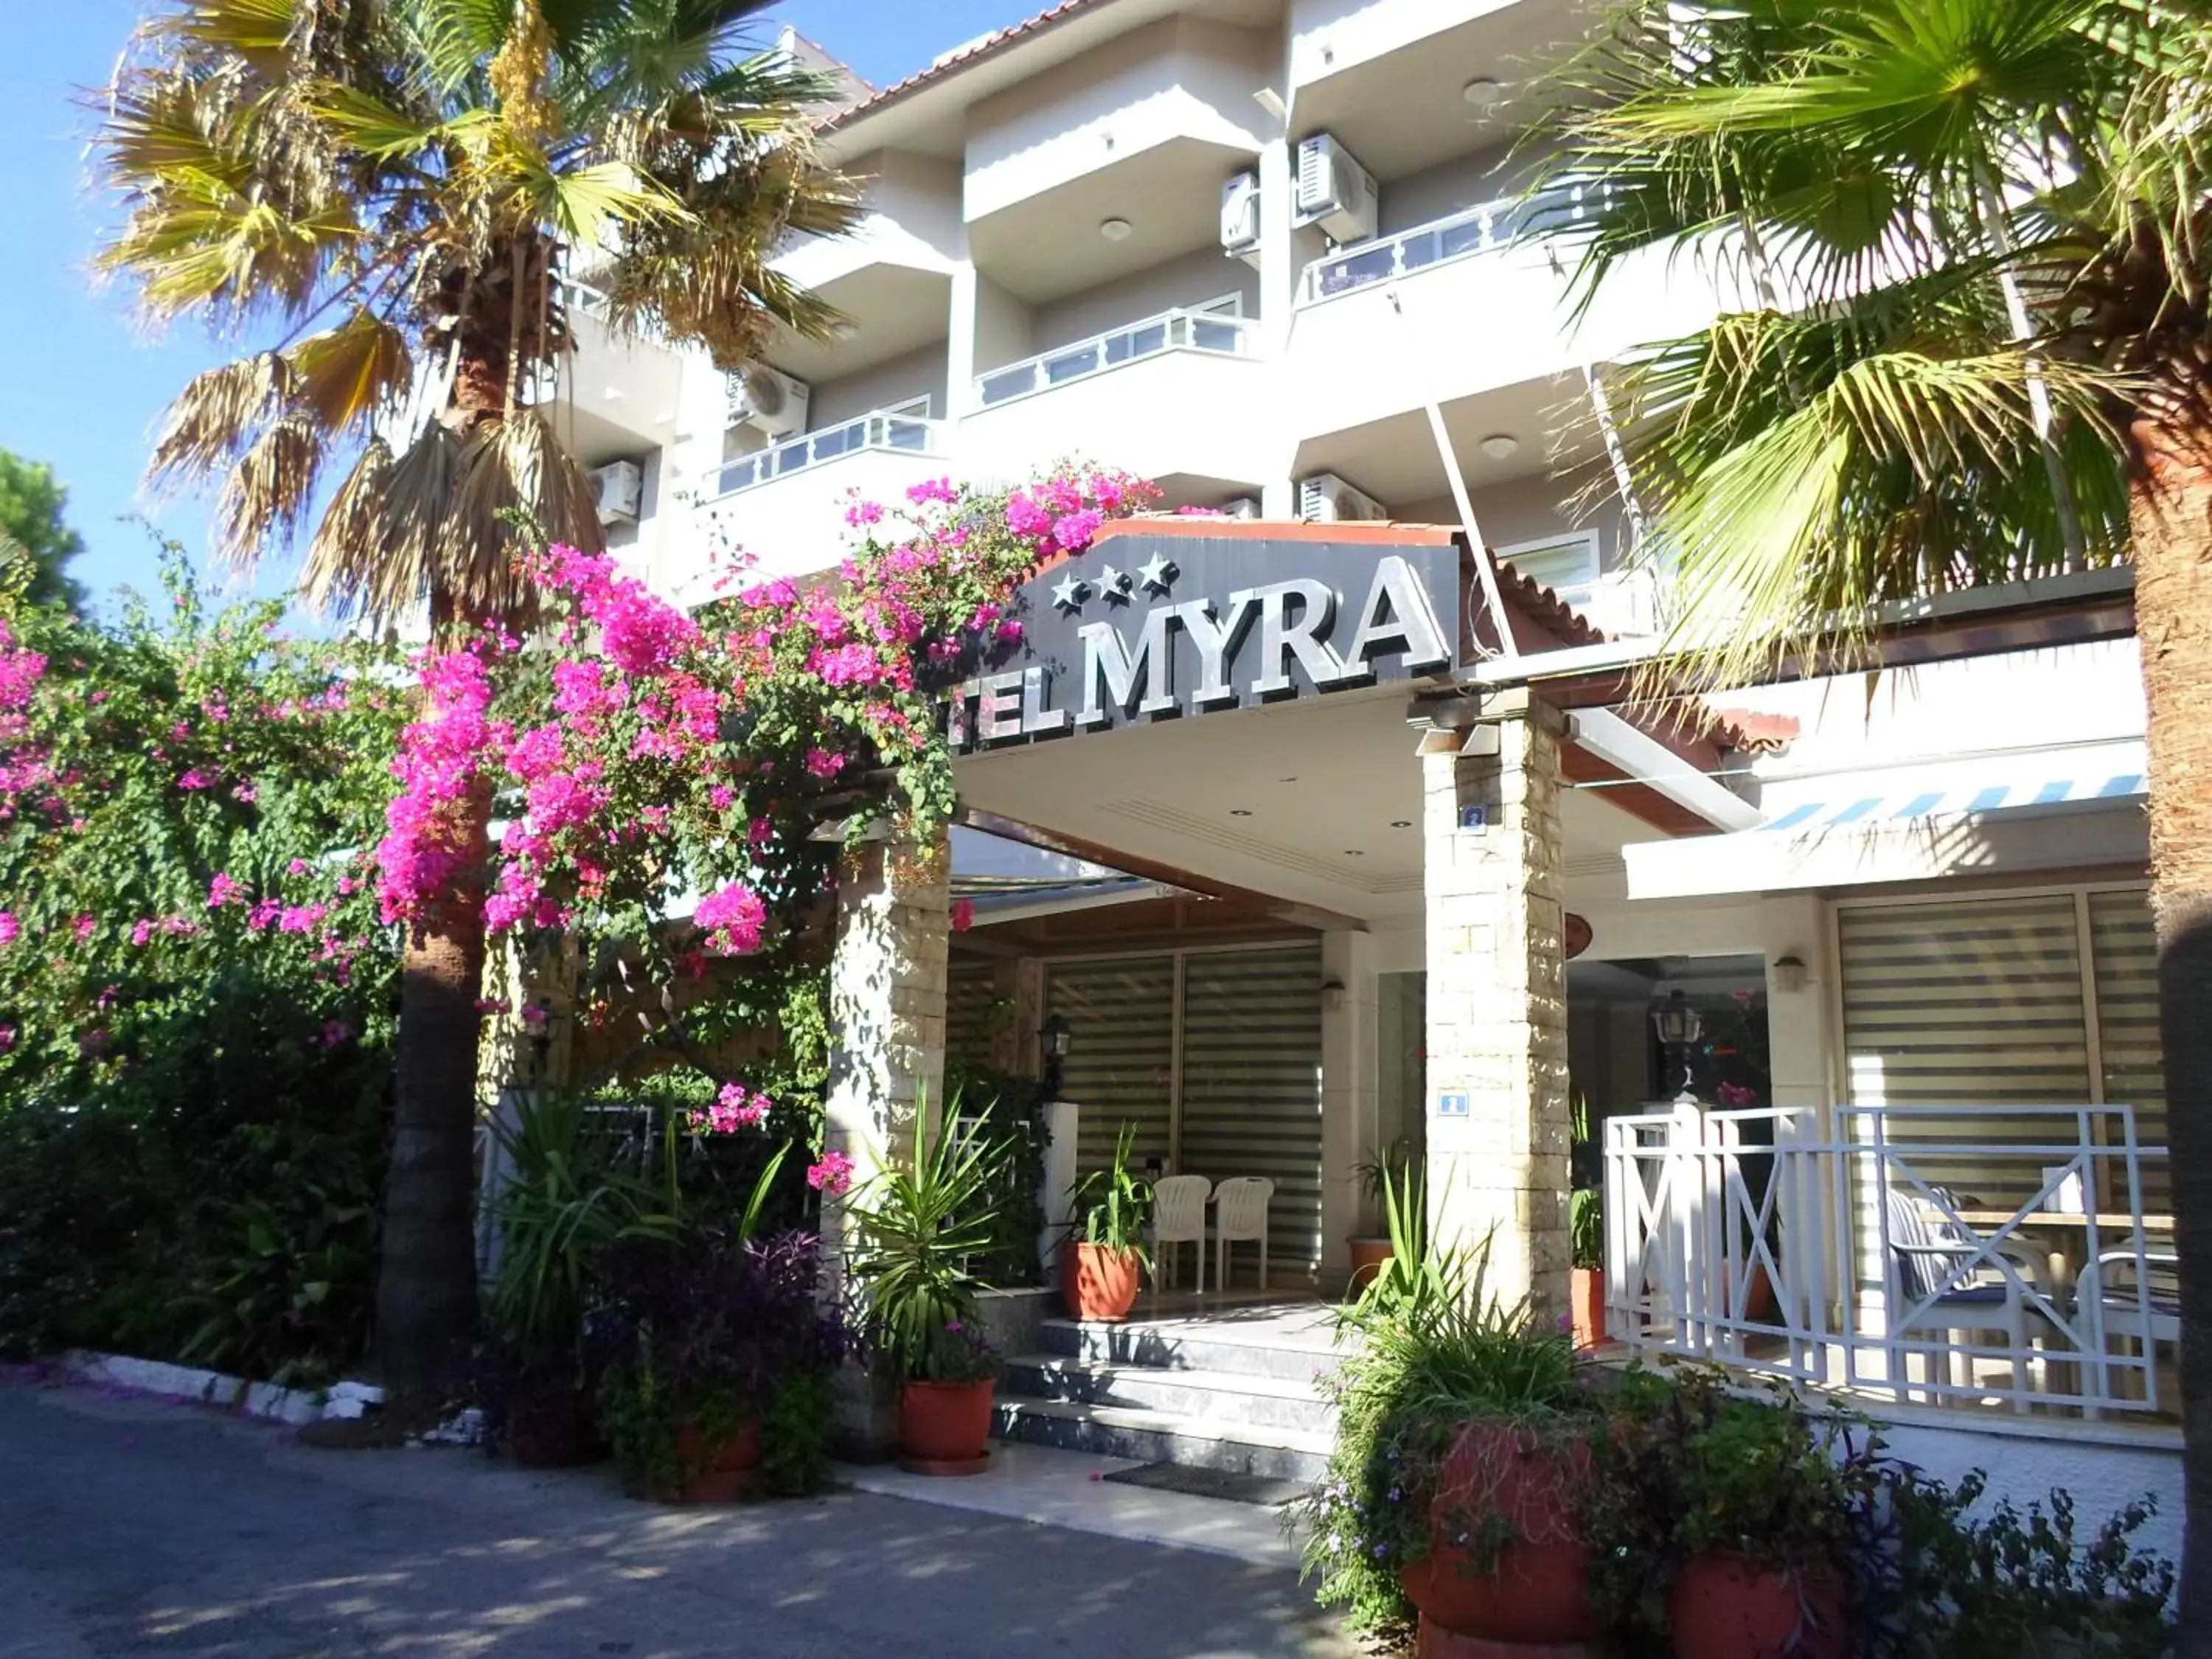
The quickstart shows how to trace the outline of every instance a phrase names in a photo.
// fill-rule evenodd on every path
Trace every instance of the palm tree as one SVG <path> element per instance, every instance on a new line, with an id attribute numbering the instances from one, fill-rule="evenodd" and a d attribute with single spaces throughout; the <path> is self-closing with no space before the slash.
<path id="1" fill-rule="evenodd" d="M 726 366 L 750 360 L 776 326 L 822 335 L 835 314 L 767 264 L 787 231 L 837 232 L 853 211 L 850 185 L 818 163 L 807 112 L 832 95 L 830 84 L 744 38 L 769 0 L 167 0 L 137 33 L 104 96 L 94 151 L 128 214 L 99 263 L 131 281 L 155 323 L 191 315 L 221 337 L 254 333 L 277 342 L 195 377 L 168 410 L 149 470 L 157 481 L 220 480 L 215 532 L 221 550 L 243 563 L 307 531 L 302 589 L 325 611 L 379 626 L 426 616 L 434 633 L 485 620 L 526 627 L 533 597 L 509 557 L 516 513 L 554 539 L 596 549 L 600 532 L 585 477 L 547 411 L 571 344 L 566 268 L 589 258 L 611 328 L 703 343 Z M 388 1385 L 427 1395 L 449 1381 L 472 1332 L 471 1142 L 483 935 L 477 893 L 461 891 L 405 942 L 395 1131 L 378 1302 L 377 1357 Z"/>
<path id="2" fill-rule="evenodd" d="M 2212 358 L 2212 11 L 2166 0 L 1732 0 L 1724 7 L 1642 0 L 1557 82 L 1547 185 L 1579 187 L 1590 216 L 1553 229 L 1578 241 L 1582 302 L 1629 258 L 1704 257 L 1735 277 L 1743 297 L 1702 333 L 1644 350 L 1626 370 L 1630 462 L 1640 507 L 1678 577 L 1686 614 L 1673 639 L 1694 682 L 1729 683 L 1785 654 L 1863 640 L 1875 602 L 2130 559 L 2149 710 L 2151 855 L 2182 1296 L 2187 1504 L 2182 1652 L 2212 1651 L 2212 413 L 2206 366 Z"/>

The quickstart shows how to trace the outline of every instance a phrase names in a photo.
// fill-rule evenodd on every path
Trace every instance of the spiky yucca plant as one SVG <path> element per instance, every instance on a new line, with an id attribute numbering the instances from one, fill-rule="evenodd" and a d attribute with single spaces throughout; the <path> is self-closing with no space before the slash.
<path id="1" fill-rule="evenodd" d="M 135 34 L 104 96 L 93 151 L 128 211 L 99 263 L 132 285 L 149 319 L 197 319 L 221 337 L 273 341 L 191 380 L 170 410 L 151 458 L 156 480 L 216 482 L 218 546 L 242 563 L 305 533 L 304 592 L 321 607 L 380 625 L 426 612 L 434 629 L 486 620 L 527 626 L 533 608 L 503 520 L 520 511 L 557 540 L 595 549 L 600 534 L 584 475 L 550 414 L 572 343 L 567 273 L 588 257 L 611 329 L 703 343 L 729 367 L 751 359 L 775 326 L 823 334 L 833 315 L 769 266 L 787 231 L 837 232 L 852 213 L 852 187 L 817 161 L 810 116 L 834 91 L 824 80 L 745 41 L 768 0 L 163 0 Z M 378 1312 L 377 1355 L 388 1383 L 422 1393 L 451 1377 L 474 1321 L 471 1145 L 483 934 L 476 894 L 463 890 L 410 940 L 404 981 L 395 1146 Z"/>

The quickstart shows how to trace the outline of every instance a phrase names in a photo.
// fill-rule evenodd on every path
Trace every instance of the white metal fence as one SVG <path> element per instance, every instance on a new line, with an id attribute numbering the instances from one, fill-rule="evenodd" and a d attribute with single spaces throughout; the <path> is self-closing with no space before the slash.
<path id="1" fill-rule="evenodd" d="M 1632 1346 L 1906 1401 L 1996 1406 L 2016 1412 L 2148 1413 L 2161 1409 L 2158 1355 L 2179 1339 L 2170 1218 L 2143 1212 L 2144 1168 L 2165 1150 L 2136 1144 L 2133 1110 L 2124 1105 L 1838 1107 L 1826 1128 L 1814 1109 L 1707 1109 L 1686 1102 L 1662 1112 L 1609 1118 L 1604 1128 L 1606 1288 L 1612 1334 Z"/>
<path id="2" fill-rule="evenodd" d="M 1303 307 L 1478 253 L 1499 250 L 1531 234 L 1562 228 L 1580 219 L 1584 212 L 1584 189 L 1579 187 L 1504 198 L 1464 209 L 1436 221 L 1336 250 L 1307 265 L 1301 274 L 1297 303 Z"/>

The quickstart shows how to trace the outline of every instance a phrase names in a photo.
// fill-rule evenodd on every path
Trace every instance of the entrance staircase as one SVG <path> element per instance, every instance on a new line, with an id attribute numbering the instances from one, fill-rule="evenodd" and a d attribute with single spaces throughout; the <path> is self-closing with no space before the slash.
<path id="1" fill-rule="evenodd" d="M 1194 1297 L 1141 1302 L 1127 1321 L 1109 1323 L 1049 1317 L 1042 1322 L 1038 1352 L 1012 1357 L 999 1391 L 994 1432 L 1006 1440 L 1149 1462 L 1166 1462 L 1304 1482 L 1320 1478 L 1335 1437 L 1335 1413 L 1317 1385 L 1337 1359 L 1328 1306 L 1312 1301 L 1193 1307 Z"/>

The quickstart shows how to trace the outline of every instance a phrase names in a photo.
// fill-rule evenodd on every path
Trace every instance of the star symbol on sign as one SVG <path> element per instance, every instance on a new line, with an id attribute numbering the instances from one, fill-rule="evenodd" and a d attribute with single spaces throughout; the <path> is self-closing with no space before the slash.
<path id="1" fill-rule="evenodd" d="M 1088 585 L 1081 578 L 1070 574 L 1053 587 L 1054 605 L 1063 611 L 1072 612 L 1079 611 L 1087 595 Z"/>
<path id="2" fill-rule="evenodd" d="M 1156 554 L 1139 568 L 1138 574 L 1146 590 L 1152 593 L 1164 594 L 1167 592 L 1176 577 L 1180 574 L 1178 567 L 1164 556 Z"/>
<path id="3" fill-rule="evenodd" d="M 1132 589 L 1132 577 L 1127 574 L 1120 571 L 1109 563 L 1100 568 L 1099 590 L 1103 597 L 1110 602 L 1127 603 Z"/>

